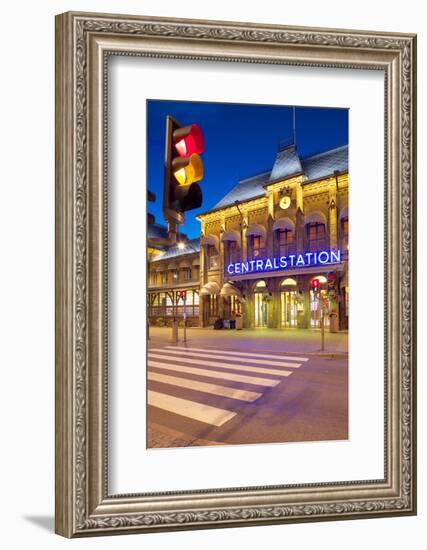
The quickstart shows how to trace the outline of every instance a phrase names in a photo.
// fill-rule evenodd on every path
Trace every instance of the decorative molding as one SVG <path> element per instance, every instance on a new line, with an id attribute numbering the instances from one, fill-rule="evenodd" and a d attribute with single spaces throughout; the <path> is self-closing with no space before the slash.
<path id="1" fill-rule="evenodd" d="M 302 519 L 354 515 L 373 516 L 395 511 L 414 510 L 414 428 L 413 424 L 414 404 L 414 289 L 414 198 L 412 194 L 414 153 L 413 132 L 414 107 L 413 102 L 414 41 L 408 37 L 341 31 L 329 31 L 285 30 L 236 24 L 219 24 L 207 22 L 160 22 L 120 17 L 86 16 L 76 14 L 74 18 L 74 91 L 75 105 L 74 198 L 74 345 L 73 411 L 74 425 L 73 459 L 74 475 L 74 522 L 76 533 L 123 528 L 172 526 L 224 523 L 241 523 L 251 520 L 276 520 L 282 518 Z M 401 266 L 401 318 L 400 322 L 401 356 L 401 403 L 401 485 L 400 498 L 369 499 L 351 502 L 322 502 L 311 504 L 280 506 L 262 506 L 189 512 L 185 511 L 101 516 L 89 516 L 87 506 L 88 495 L 87 474 L 87 421 L 88 413 L 86 396 L 88 392 L 87 333 L 88 302 L 87 285 L 87 244 L 88 240 L 87 181 L 88 138 L 87 131 L 88 36 L 95 33 L 140 37 L 171 37 L 191 39 L 324 47 L 355 49 L 384 50 L 397 52 L 400 58 L 401 129 L 400 188 L 395 191 L 401 198 Z M 231 59 L 219 56 L 210 60 L 217 61 L 287 64 L 309 66 L 361 68 L 360 64 L 344 63 L 313 63 L 260 59 Z M 172 54 L 148 54 L 153 57 L 185 57 L 195 59 L 208 59 L 200 56 L 180 56 Z M 136 55 L 132 52 L 117 51 L 114 55 Z M 367 69 L 381 70 L 375 65 L 366 64 Z M 200 495 L 207 491 L 196 491 Z"/>

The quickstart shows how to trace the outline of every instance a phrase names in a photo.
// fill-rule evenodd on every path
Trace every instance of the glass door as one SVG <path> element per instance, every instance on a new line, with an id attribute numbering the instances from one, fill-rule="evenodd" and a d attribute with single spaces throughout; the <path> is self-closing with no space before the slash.
<path id="1" fill-rule="evenodd" d="M 268 304 L 263 299 L 263 294 L 255 292 L 255 327 L 267 327 L 268 309 Z"/>
<path id="2" fill-rule="evenodd" d="M 281 327 L 297 327 L 297 312 L 296 295 L 296 291 L 281 291 Z"/>

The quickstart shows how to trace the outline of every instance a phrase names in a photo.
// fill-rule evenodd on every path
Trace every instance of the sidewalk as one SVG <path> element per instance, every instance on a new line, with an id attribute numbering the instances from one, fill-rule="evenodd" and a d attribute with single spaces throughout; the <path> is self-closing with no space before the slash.
<path id="1" fill-rule="evenodd" d="M 187 328 L 187 346 L 212 348 L 213 349 L 239 349 L 250 352 L 254 351 L 258 352 L 279 353 L 342 357 L 347 358 L 348 354 L 348 332 L 329 333 L 325 330 L 325 350 L 320 352 L 321 342 L 321 335 L 319 330 L 295 329 L 284 330 L 276 329 L 271 329 L 215 330 L 211 328 L 193 327 L 195 328 Z M 165 327 L 150 327 L 150 335 L 149 346 L 170 344 L 171 328 Z M 179 339 L 178 346 L 183 346 L 183 329 L 179 328 Z"/>

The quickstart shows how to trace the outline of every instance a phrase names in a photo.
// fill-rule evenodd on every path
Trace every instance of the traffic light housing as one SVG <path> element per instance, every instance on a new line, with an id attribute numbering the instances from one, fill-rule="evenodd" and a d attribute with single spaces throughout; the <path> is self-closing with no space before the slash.
<path id="1" fill-rule="evenodd" d="M 165 162 L 165 168 L 164 191 L 163 210 L 165 218 L 169 224 L 184 224 L 184 212 L 198 208 L 202 205 L 202 191 L 198 183 L 203 177 L 203 163 L 199 155 L 204 152 L 204 143 L 202 131 L 196 123 L 184 127 L 177 121 L 170 116 L 166 116 Z"/>
<path id="2" fill-rule="evenodd" d="M 320 289 L 320 284 L 319 279 L 315 278 L 311 280 L 311 288 L 315 294 L 318 294 Z"/>

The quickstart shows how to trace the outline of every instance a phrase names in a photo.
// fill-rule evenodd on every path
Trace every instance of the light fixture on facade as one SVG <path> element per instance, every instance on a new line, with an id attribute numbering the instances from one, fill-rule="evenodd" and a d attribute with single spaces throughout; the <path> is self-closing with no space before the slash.
<path id="1" fill-rule="evenodd" d="M 178 241 L 177 247 L 178 245 L 178 249 L 183 250 L 185 247 L 185 243 L 181 241 L 179 243 Z"/>

